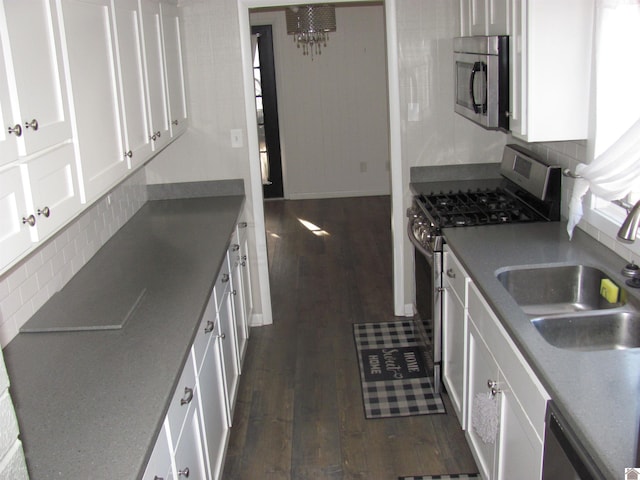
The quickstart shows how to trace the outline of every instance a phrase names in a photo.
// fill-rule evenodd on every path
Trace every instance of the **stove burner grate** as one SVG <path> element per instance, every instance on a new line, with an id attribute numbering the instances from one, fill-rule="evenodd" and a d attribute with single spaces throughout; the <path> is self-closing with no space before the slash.
<path id="1" fill-rule="evenodd" d="M 455 192 L 435 194 L 423 196 L 424 205 L 438 227 L 448 227 L 530 222 L 544 220 L 542 216 L 530 208 L 523 202 L 500 188 L 499 188 L 494 190 L 469 192 Z"/>

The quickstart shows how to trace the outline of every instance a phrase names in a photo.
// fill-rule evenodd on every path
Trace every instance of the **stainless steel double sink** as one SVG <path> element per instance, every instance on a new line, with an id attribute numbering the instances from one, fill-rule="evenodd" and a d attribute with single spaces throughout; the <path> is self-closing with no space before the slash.
<path id="1" fill-rule="evenodd" d="M 610 303 L 600 294 L 601 280 L 610 277 L 597 268 L 583 265 L 553 265 L 551 266 L 518 266 L 502 268 L 496 272 L 497 278 L 524 312 L 547 343 L 559 348 L 582 351 L 624 349 L 640 347 L 640 304 L 619 285 L 620 291 L 617 303 Z"/>

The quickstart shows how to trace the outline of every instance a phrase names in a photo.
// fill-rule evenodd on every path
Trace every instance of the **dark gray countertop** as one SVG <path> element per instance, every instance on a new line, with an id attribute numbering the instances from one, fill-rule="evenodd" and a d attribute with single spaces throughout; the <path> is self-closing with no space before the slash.
<path id="1" fill-rule="evenodd" d="M 37 315 L 46 317 L 48 313 L 58 315 L 65 304 L 71 316 L 81 320 L 83 316 L 104 316 L 106 311 L 100 305 L 116 304 L 123 295 L 122 286 L 146 293 L 121 329 L 46 333 L 21 333 L 5 348 L 4 353 L 30 475 L 32 479 L 133 479 L 141 476 L 167 411 L 169 401 L 183 367 L 244 201 L 244 195 L 229 196 L 149 201 L 142 208 Z"/>
<path id="2" fill-rule="evenodd" d="M 565 418 L 575 429 L 580 440 L 607 478 L 618 479 L 624 474 L 624 467 L 636 467 L 636 445 L 640 415 L 640 349 L 581 352 L 560 349 L 547 344 L 512 298 L 496 278 L 496 270 L 505 266 L 551 264 L 583 264 L 598 267 L 619 285 L 624 285 L 625 278 L 619 273 L 626 261 L 577 228 L 573 240 L 569 241 L 564 222 L 540 223 L 486 226 L 443 229 L 446 242 L 463 265 L 543 384 Z M 628 289 L 637 298 L 640 292 Z"/>

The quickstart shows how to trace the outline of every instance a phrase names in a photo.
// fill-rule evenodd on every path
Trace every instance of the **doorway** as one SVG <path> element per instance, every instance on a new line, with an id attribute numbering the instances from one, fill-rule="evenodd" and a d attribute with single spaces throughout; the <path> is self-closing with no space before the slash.
<path id="1" fill-rule="evenodd" d="M 271 25 L 252 26 L 253 70 L 255 96 L 262 186 L 264 199 L 283 198 L 284 194 L 278 117 L 275 72 L 272 31 Z"/>

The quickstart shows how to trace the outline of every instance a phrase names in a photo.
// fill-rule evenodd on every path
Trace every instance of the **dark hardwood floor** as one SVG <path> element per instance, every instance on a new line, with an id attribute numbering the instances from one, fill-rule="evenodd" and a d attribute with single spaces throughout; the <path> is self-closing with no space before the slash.
<path id="1" fill-rule="evenodd" d="M 401 475 L 464 473 L 477 471 L 446 394 L 447 414 L 388 419 L 368 420 L 364 417 L 357 361 L 352 333 L 352 323 L 389 321 L 393 318 L 390 198 L 382 197 L 266 202 L 265 207 L 274 325 L 252 329 L 240 384 L 223 479 L 396 479 Z"/>

